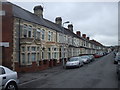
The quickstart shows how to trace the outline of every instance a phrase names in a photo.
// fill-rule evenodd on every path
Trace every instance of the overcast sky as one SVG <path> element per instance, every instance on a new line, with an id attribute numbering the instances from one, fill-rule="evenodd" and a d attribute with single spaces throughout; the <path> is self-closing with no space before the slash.
<path id="1" fill-rule="evenodd" d="M 42 2 L 44 3 L 40 2 L 12 2 L 14 3 L 25 9 L 31 11 L 29 12 L 33 12 L 33 7 L 37 5 L 42 5 L 44 8 L 44 18 L 45 18 L 53 22 L 54 22 L 56 17 L 62 17 L 63 22 L 68 21 L 69 21 L 73 24 L 74 28 L 74 32 L 79 31 L 77 30 L 81 31 L 82 34 L 85 34 L 91 38 L 89 39 L 94 39 L 98 41 L 104 45 L 108 45 L 106 46 L 113 45 L 117 45 L 118 43 L 118 3 L 116 2 Z M 66 28 L 66 25 L 65 26 Z"/>

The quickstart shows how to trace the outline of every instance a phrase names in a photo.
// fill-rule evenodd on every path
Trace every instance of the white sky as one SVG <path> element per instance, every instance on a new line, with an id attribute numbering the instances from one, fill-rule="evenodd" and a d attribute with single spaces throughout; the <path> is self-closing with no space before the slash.
<path id="1" fill-rule="evenodd" d="M 98 41 L 104 45 L 117 45 L 118 43 L 118 3 L 116 2 L 87 2 L 89 0 L 86 0 L 86 2 L 72 2 L 73 1 L 67 2 L 69 1 L 63 2 L 55 2 L 55 0 L 54 0 L 51 2 L 45 2 L 41 1 L 39 2 L 34 0 L 34 1 L 29 0 L 29 2 L 22 2 L 22 0 L 21 1 L 21 2 L 16 1 L 12 0 L 8 0 L 13 3 L 14 3 L 23 8 L 30 11 L 31 12 L 33 12 L 33 7 L 37 5 L 42 5 L 44 8 L 44 18 L 45 18 L 53 22 L 55 21 L 55 18 L 59 16 L 62 17 L 63 21 L 63 22 L 68 21 L 69 21 L 73 24 L 74 28 L 74 32 L 78 31 L 77 30 L 81 31 L 82 35 L 84 32 L 88 37 L 89 35 L 90 39 L 94 39 Z M 108 0 L 111 1 L 115 1 L 113 0 Z"/>

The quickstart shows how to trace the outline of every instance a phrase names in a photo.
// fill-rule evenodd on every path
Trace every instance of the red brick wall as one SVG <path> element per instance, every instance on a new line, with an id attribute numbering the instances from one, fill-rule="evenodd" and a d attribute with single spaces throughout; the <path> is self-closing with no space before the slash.
<path id="1" fill-rule="evenodd" d="M 47 60 L 46 61 L 45 65 L 42 60 L 41 63 L 41 65 L 37 65 L 37 63 L 36 62 L 32 62 L 32 65 L 28 65 L 30 66 L 26 65 L 22 66 L 18 64 L 20 63 L 16 62 L 15 65 L 15 71 L 20 72 L 33 72 L 47 69 L 51 67 L 57 66 L 57 62 L 54 60 L 49 60 L 51 61 Z"/>
<path id="2" fill-rule="evenodd" d="M 4 60 L 1 61 L 3 61 L 3 65 L 8 67 L 12 69 L 12 60 L 11 62 L 12 56 L 11 56 L 13 52 L 13 21 L 12 10 L 12 6 L 10 4 L 6 3 L 7 4 L 3 3 L 2 6 L 2 10 L 6 11 L 5 12 L 5 16 L 2 16 L 2 42 L 9 42 L 9 47 L 5 47 L 4 50 L 4 54 L 3 52 L 4 56 Z"/>
<path id="3" fill-rule="evenodd" d="M 27 65 L 23 66 L 19 66 L 19 63 L 16 62 L 15 65 L 15 71 L 20 72 L 33 72 L 47 69 L 49 68 L 49 62 L 48 59 L 46 64 L 43 64 L 43 61 L 40 63 L 42 63 L 39 67 L 36 63 L 37 62 L 32 62 L 32 65 L 28 66 Z"/>

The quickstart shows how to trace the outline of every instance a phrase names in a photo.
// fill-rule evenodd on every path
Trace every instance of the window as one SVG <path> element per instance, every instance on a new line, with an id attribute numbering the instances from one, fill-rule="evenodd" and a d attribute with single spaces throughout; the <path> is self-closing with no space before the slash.
<path id="1" fill-rule="evenodd" d="M 44 52 L 42 52 L 42 59 L 44 59 Z"/>
<path id="2" fill-rule="evenodd" d="M 37 56 L 37 60 L 40 60 L 40 54 L 38 52 Z"/>
<path id="3" fill-rule="evenodd" d="M 0 16 L 5 16 L 5 11 L 1 10 L 3 11 L 0 10 Z"/>
<path id="4" fill-rule="evenodd" d="M 54 48 L 54 51 L 58 50 L 56 49 L 58 48 Z"/>
<path id="5" fill-rule="evenodd" d="M 41 50 L 39 49 L 41 48 L 37 47 L 37 51 Z"/>
<path id="6" fill-rule="evenodd" d="M 48 35 L 48 41 L 52 40 L 51 39 L 51 34 L 49 30 Z"/>
<path id="7" fill-rule="evenodd" d="M 40 39 L 40 31 L 41 33 L 40 29 L 37 29 L 37 39 L 41 40 Z"/>
<path id="8" fill-rule="evenodd" d="M 28 31 L 28 37 L 31 37 L 31 31 Z"/>
<path id="9" fill-rule="evenodd" d="M 36 47 L 32 47 L 32 51 L 36 51 Z"/>
<path id="10" fill-rule="evenodd" d="M 23 30 L 23 37 L 27 37 L 27 32 L 28 26 L 25 24 L 24 23 Z"/>
<path id="11" fill-rule="evenodd" d="M 66 43 L 66 36 L 64 36 L 64 43 Z"/>
<path id="12" fill-rule="evenodd" d="M 27 50 L 30 51 L 30 47 L 27 47 Z"/>
<path id="13" fill-rule="evenodd" d="M 26 54 L 22 53 L 22 63 L 25 64 L 25 55 Z"/>
<path id="14" fill-rule="evenodd" d="M 45 36 L 45 30 L 43 28 L 42 33 L 42 40 L 44 40 Z"/>
<path id="15" fill-rule="evenodd" d="M 33 36 L 35 40 L 36 38 L 36 29 L 33 30 Z"/>
<path id="16" fill-rule="evenodd" d="M 48 48 L 48 51 L 51 51 L 51 48 Z"/>
<path id="17" fill-rule="evenodd" d="M 57 52 L 54 52 L 54 57 L 56 60 L 57 56 Z"/>
<path id="18" fill-rule="evenodd" d="M 35 61 L 36 59 L 36 53 L 32 53 L 31 57 L 32 61 Z"/>
<path id="19" fill-rule="evenodd" d="M 51 41 L 53 41 L 53 32 L 51 32 Z"/>
<path id="20" fill-rule="evenodd" d="M 28 29 L 28 37 L 31 37 L 32 35 L 32 26 L 29 26 Z"/>
<path id="21" fill-rule="evenodd" d="M 25 52 L 25 47 L 22 47 L 22 52 Z"/>
<path id="22" fill-rule="evenodd" d="M 30 53 L 28 53 L 28 63 L 30 63 Z"/>
<path id="23" fill-rule="evenodd" d="M 52 53 L 48 52 L 48 59 L 51 59 L 51 54 Z"/>
<path id="24" fill-rule="evenodd" d="M 0 75 L 5 74 L 5 72 L 4 68 L 1 68 L 0 66 Z"/>

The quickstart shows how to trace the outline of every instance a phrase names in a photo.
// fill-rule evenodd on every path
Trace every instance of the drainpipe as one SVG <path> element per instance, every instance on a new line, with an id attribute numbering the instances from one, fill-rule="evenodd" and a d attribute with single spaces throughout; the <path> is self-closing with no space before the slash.
<path id="1" fill-rule="evenodd" d="M 18 45 L 19 51 L 19 62 L 18 60 L 19 64 L 19 68 L 21 66 L 20 63 L 20 58 L 21 60 L 20 55 L 21 51 L 20 50 L 20 28 L 21 30 L 20 25 L 21 19 L 19 19 L 19 30 L 18 35 L 18 39 L 19 47 Z"/>

